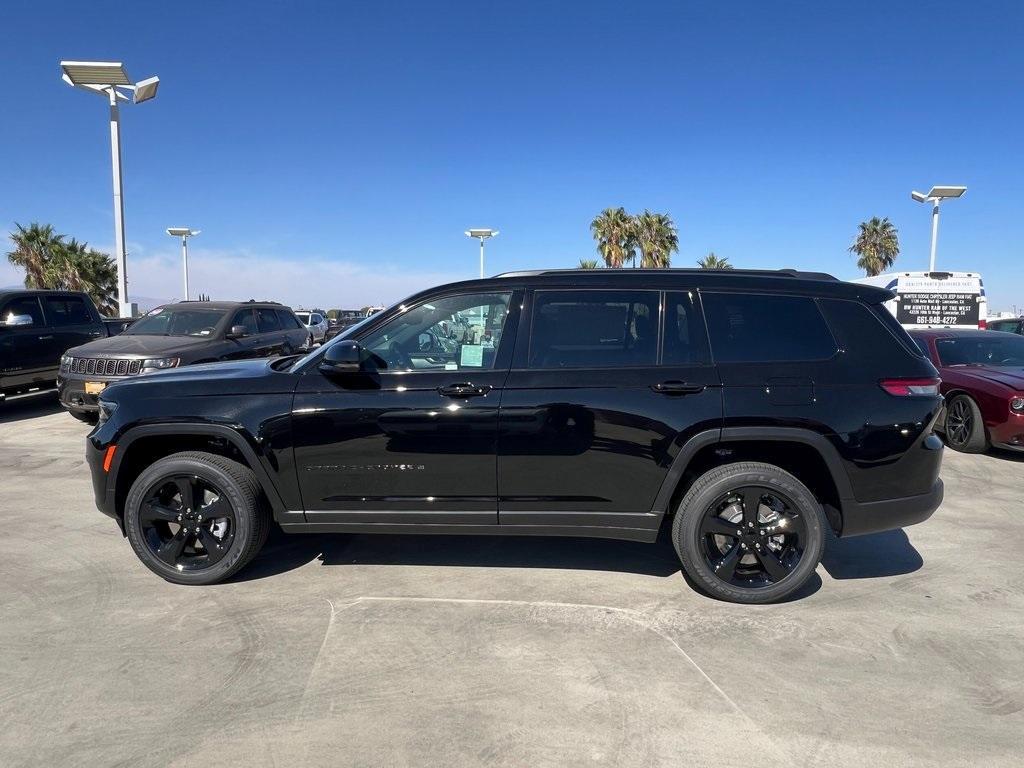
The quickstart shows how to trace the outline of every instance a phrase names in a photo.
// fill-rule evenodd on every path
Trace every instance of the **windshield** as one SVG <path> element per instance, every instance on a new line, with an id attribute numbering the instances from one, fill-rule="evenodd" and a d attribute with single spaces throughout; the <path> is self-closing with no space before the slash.
<path id="1" fill-rule="evenodd" d="M 994 332 L 986 332 L 985 339 L 974 336 L 959 338 L 949 338 L 936 340 L 936 347 L 943 366 L 981 365 L 999 367 L 1024 367 L 1024 337 L 1008 335 L 1004 337 Z"/>
<path id="2" fill-rule="evenodd" d="M 185 308 L 159 308 L 133 323 L 123 334 L 128 335 L 191 336 L 201 337 L 212 336 L 226 313 L 222 310 Z"/>

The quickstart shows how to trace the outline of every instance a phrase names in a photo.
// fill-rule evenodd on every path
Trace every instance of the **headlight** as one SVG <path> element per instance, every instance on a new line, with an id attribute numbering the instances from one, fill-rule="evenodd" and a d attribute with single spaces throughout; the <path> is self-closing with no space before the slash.
<path id="1" fill-rule="evenodd" d="M 172 368 L 176 367 L 180 362 L 178 358 L 159 358 L 157 359 L 147 359 L 143 361 L 141 372 L 160 370 Z"/>
<path id="2" fill-rule="evenodd" d="M 117 404 L 113 402 L 100 399 L 98 402 L 99 413 L 98 411 L 98 425 L 104 424 L 113 414 L 117 407 Z"/>
<path id="3" fill-rule="evenodd" d="M 1024 412 L 1024 397 L 1020 396 L 1016 396 L 1010 399 L 1010 407 L 1011 411 L 1018 412 Z"/>
<path id="4" fill-rule="evenodd" d="M 60 362 L 60 372 L 69 372 L 71 362 L 73 358 L 67 355 L 62 355 Z"/>

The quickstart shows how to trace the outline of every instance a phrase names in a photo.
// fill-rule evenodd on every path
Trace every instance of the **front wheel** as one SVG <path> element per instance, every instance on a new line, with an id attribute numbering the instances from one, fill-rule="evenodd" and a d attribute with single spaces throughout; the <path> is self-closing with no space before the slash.
<path id="1" fill-rule="evenodd" d="M 989 445 L 981 412 L 975 401 L 967 395 L 957 395 L 946 406 L 944 429 L 947 444 L 954 450 L 966 453 L 983 453 L 988 449 Z"/>
<path id="2" fill-rule="evenodd" d="M 673 527 L 673 541 L 685 572 L 698 586 L 712 596 L 726 601 L 749 604 L 769 603 L 784 599 L 802 587 L 817 567 L 824 549 L 824 523 L 820 504 L 807 487 L 791 474 L 771 464 L 744 462 L 717 467 L 700 476 L 686 493 L 677 510 Z"/>
<path id="3" fill-rule="evenodd" d="M 132 485 L 125 503 L 125 527 L 130 544 L 138 557 L 148 568 L 170 582 L 193 585 L 209 585 L 228 578 L 246 565 L 262 547 L 269 529 L 269 514 L 262 499 L 256 477 L 247 467 L 218 455 L 199 452 L 182 452 L 160 459 L 143 471 Z"/>

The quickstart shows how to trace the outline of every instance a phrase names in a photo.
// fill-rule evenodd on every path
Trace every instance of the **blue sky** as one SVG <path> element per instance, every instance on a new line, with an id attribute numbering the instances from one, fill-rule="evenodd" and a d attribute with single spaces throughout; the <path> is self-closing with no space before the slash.
<path id="1" fill-rule="evenodd" d="M 180 269 L 166 226 L 188 225 L 204 231 L 192 244 L 192 287 L 219 297 L 275 297 L 296 305 L 346 306 L 390 301 L 437 281 L 476 276 L 478 251 L 461 232 L 471 226 L 498 227 L 502 234 L 488 245 L 488 271 L 570 265 L 595 255 L 588 222 L 604 206 L 666 211 L 679 225 L 681 249 L 673 263 L 686 267 L 711 250 L 742 267 L 819 269 L 849 278 L 858 274 L 848 247 L 862 218 L 888 215 L 900 230 L 902 269 L 927 268 L 929 210 L 910 200 L 909 191 L 935 183 L 968 185 L 967 196 L 943 208 L 938 267 L 982 271 L 993 310 L 1024 304 L 1019 207 L 1024 200 L 1024 5 L 1015 2 L 843 3 L 820 2 L 664 3 L 406 3 L 372 2 L 35 3 L 7 0 L 0 60 L 6 107 L 0 123 L 0 224 L 39 220 L 109 251 L 112 241 L 108 134 L 103 100 L 61 83 L 59 59 L 122 59 L 133 77 L 161 76 L 160 96 L 149 104 L 123 107 L 126 218 L 132 292 L 160 298 L 179 297 Z M 0 285 L 18 277 L 2 262 Z"/>

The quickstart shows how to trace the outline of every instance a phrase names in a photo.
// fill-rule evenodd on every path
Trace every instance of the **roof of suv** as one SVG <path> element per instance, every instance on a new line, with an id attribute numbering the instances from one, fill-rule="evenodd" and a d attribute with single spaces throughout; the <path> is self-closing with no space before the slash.
<path id="1" fill-rule="evenodd" d="M 160 305 L 161 309 L 170 307 L 183 308 L 194 308 L 220 310 L 225 310 L 246 307 L 272 307 L 276 309 L 286 309 L 290 310 L 290 308 L 277 302 L 269 301 L 258 301 L 251 300 L 247 301 L 193 301 L 171 302 L 166 304 Z"/>
<path id="2" fill-rule="evenodd" d="M 600 268 L 596 269 L 567 269 L 506 272 L 490 278 L 471 280 L 448 284 L 417 293 L 409 301 L 441 291 L 467 289 L 499 290 L 508 288 L 510 282 L 529 288 L 558 287 L 571 288 L 586 287 L 670 289 L 675 288 L 699 288 L 730 291 L 769 291 L 862 300 L 872 303 L 879 303 L 891 299 L 895 294 L 887 289 L 855 283 L 844 282 L 827 273 L 792 270 L 713 270 L 668 268 L 664 269 Z"/>

